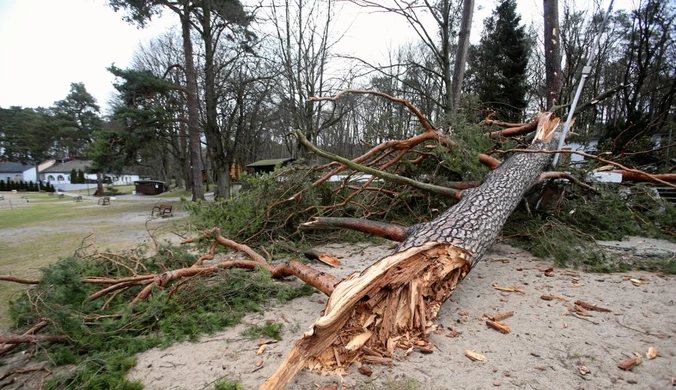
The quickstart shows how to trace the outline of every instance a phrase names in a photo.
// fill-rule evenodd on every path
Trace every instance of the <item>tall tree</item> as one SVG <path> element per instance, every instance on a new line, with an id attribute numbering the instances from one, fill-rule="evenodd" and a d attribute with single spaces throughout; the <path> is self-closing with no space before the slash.
<path id="1" fill-rule="evenodd" d="M 61 153 L 60 157 L 65 158 L 71 157 L 84 158 L 89 144 L 92 140 L 93 132 L 101 128 L 101 120 L 99 116 L 100 110 L 95 98 L 87 91 L 83 83 L 71 83 L 70 92 L 65 99 L 55 102 L 52 108 L 58 127 L 57 135 Z"/>
<path id="2" fill-rule="evenodd" d="M 199 114 L 197 88 L 197 75 L 193 55 L 193 44 L 191 38 L 191 16 L 196 6 L 193 1 L 187 0 L 172 1 L 168 0 L 109 0 L 109 3 L 115 11 L 126 10 L 125 20 L 143 27 L 155 16 L 161 13 L 162 9 L 167 8 L 178 15 L 181 27 L 185 60 L 184 69 L 186 77 L 186 97 L 188 109 L 187 121 L 189 137 L 192 190 L 192 200 L 204 199 L 204 193 L 202 185 L 201 162 L 200 158 L 201 150 L 199 122 Z"/>
<path id="3" fill-rule="evenodd" d="M 560 86 L 560 69 L 561 65 L 560 50 L 559 24 L 558 9 L 558 0 L 543 0 L 544 10 L 544 39 L 545 61 L 546 85 L 546 109 L 549 110 L 554 105 L 558 103 Z"/>
<path id="4" fill-rule="evenodd" d="M 230 166 L 233 159 L 234 146 L 229 137 L 218 124 L 218 96 L 216 82 L 218 70 L 216 53 L 222 38 L 227 32 L 229 40 L 241 39 L 241 47 L 229 48 L 238 51 L 244 51 L 250 47 L 248 41 L 254 38 L 253 34 L 246 29 L 251 22 L 253 17 L 246 12 L 239 0 L 202 0 L 199 7 L 194 8 L 193 13 L 196 20 L 194 26 L 201 36 L 204 46 L 204 93 L 206 120 L 204 129 L 217 181 L 216 197 L 230 198 Z M 237 58 L 237 53 L 225 60 L 230 62 Z"/>
<path id="5" fill-rule="evenodd" d="M 363 7 L 380 9 L 403 17 L 416 33 L 427 53 L 423 58 L 432 57 L 431 63 L 427 63 L 417 55 L 405 62 L 407 66 L 417 68 L 416 72 L 428 73 L 434 77 L 437 85 L 425 88 L 425 93 L 430 95 L 437 105 L 434 111 L 427 111 L 432 119 L 446 125 L 451 122 L 456 112 L 460 100 L 464 77 L 474 5 L 474 0 L 444 0 L 417 2 L 401 0 L 380 1 L 366 0 L 350 0 L 354 3 Z M 430 18 L 435 22 L 430 24 Z M 458 35 L 458 25 L 460 25 L 460 30 Z M 460 20 L 457 15 L 462 15 Z"/>
<path id="6" fill-rule="evenodd" d="M 270 5 L 270 19 L 274 27 L 273 31 L 275 43 L 272 54 L 281 69 L 278 84 L 280 107 L 286 115 L 279 115 L 281 129 L 301 129 L 308 138 L 315 142 L 324 130 L 339 120 L 341 113 L 336 112 L 335 105 L 328 105 L 323 102 L 308 101 L 309 97 L 331 94 L 342 86 L 342 80 L 328 77 L 328 63 L 334 46 L 337 41 L 332 38 L 332 34 L 335 12 L 335 0 L 322 1 L 318 0 L 285 0 L 280 2 L 272 1 Z M 300 157 L 310 157 L 306 153 L 306 149 L 297 144 L 294 151 Z"/>
<path id="7" fill-rule="evenodd" d="M 463 0 L 463 10 L 458 39 L 458 45 L 453 74 L 453 81 L 452 79 L 453 90 L 452 94 L 453 98 L 451 113 L 453 117 L 457 111 L 460 101 L 465 72 L 469 46 L 469 42 L 472 20 L 474 9 L 474 0 Z"/>
<path id="8" fill-rule="evenodd" d="M 499 118 L 515 122 L 519 121 L 523 111 L 527 107 L 526 94 L 528 90 L 527 69 L 531 43 L 524 27 L 521 23 L 521 18 L 516 12 L 516 0 L 502 0 L 498 5 L 491 16 L 485 19 L 483 32 L 479 45 L 473 48 L 470 58 L 470 64 L 473 77 L 474 88 L 480 100 L 487 106 L 497 112 Z"/>
<path id="9" fill-rule="evenodd" d="M 42 108 L 33 109 L 31 108 L 11 107 L 7 109 L 0 108 L 0 148 L 2 152 L 0 160 L 36 165 L 53 156 L 53 147 L 56 140 L 56 126 L 49 110 Z"/>

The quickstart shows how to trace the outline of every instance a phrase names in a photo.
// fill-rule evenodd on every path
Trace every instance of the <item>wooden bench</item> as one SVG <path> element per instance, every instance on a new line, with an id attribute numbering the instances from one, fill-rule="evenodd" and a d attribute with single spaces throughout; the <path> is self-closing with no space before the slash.
<path id="1" fill-rule="evenodd" d="M 152 210 L 151 215 L 152 216 L 154 216 L 154 212 L 157 211 L 159 216 L 164 217 L 169 216 L 173 217 L 173 206 L 171 205 L 166 205 L 160 204 L 162 205 L 155 205 Z"/>
<path id="2" fill-rule="evenodd" d="M 75 196 L 74 199 L 75 202 L 82 202 L 82 200 L 83 200 L 81 195 L 77 195 L 79 196 Z"/>
<path id="3" fill-rule="evenodd" d="M 63 198 L 66 196 L 62 193 L 59 193 L 58 196 L 58 198 Z"/>
<path id="4" fill-rule="evenodd" d="M 98 204 L 103 205 L 110 205 L 110 196 L 106 196 L 99 198 L 98 203 Z"/>

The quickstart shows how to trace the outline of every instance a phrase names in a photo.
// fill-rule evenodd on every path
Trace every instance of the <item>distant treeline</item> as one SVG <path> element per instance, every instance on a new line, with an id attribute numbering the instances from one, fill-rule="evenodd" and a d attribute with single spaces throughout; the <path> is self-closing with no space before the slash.
<path id="1" fill-rule="evenodd" d="M 43 183 L 38 186 L 38 184 L 31 181 L 26 182 L 22 180 L 17 182 L 13 181 L 8 181 L 0 180 L 0 191 L 9 191 L 16 190 L 18 191 L 23 190 L 31 192 L 36 192 L 41 190 L 48 192 L 55 192 L 54 186 L 50 183 L 45 184 Z"/>

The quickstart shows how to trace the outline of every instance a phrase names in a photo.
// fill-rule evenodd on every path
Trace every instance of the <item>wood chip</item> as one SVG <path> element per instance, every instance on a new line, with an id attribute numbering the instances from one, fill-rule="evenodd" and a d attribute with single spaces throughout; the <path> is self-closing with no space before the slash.
<path id="1" fill-rule="evenodd" d="M 582 366 L 578 368 L 581 375 L 585 375 L 590 373 L 591 372 L 586 366 Z"/>
<path id="2" fill-rule="evenodd" d="M 586 302 L 580 300 L 576 300 L 574 303 L 579 306 L 585 309 L 594 311 L 605 312 L 612 312 L 612 310 L 605 308 Z"/>
<path id="3" fill-rule="evenodd" d="M 263 365 L 264 361 L 261 359 L 259 360 L 255 363 L 256 367 L 261 367 Z"/>
<path id="4" fill-rule="evenodd" d="M 326 387 L 322 387 L 317 390 L 337 390 L 337 386 L 324 386 Z"/>
<path id="5" fill-rule="evenodd" d="M 453 329 L 450 329 L 450 333 L 445 336 L 447 337 L 454 338 L 459 336 L 461 333 Z"/>
<path id="6" fill-rule="evenodd" d="M 575 313 L 581 316 L 588 317 L 593 317 L 590 313 L 585 310 L 585 309 L 578 305 L 574 305 L 574 309 Z"/>
<path id="7" fill-rule="evenodd" d="M 650 359 L 648 360 L 654 359 L 657 355 L 657 351 L 655 348 L 651 347 L 649 347 L 648 351 L 646 354 L 647 359 Z"/>
<path id="8" fill-rule="evenodd" d="M 364 365 L 362 365 L 359 369 L 358 371 L 362 374 L 370 377 L 371 376 L 373 372 L 368 366 Z"/>
<path id="9" fill-rule="evenodd" d="M 640 286 L 644 284 L 644 282 L 638 279 L 629 279 L 631 283 L 635 286 Z"/>
<path id="10" fill-rule="evenodd" d="M 372 331 L 367 331 L 358 335 L 351 339 L 347 345 L 344 347 L 349 351 L 353 351 L 358 349 L 365 344 L 372 335 Z"/>
<path id="11" fill-rule="evenodd" d="M 503 334 L 506 334 L 511 332 L 511 330 L 509 326 L 500 322 L 487 320 L 486 323 L 488 326 L 498 331 Z"/>
<path id="12" fill-rule="evenodd" d="M 318 259 L 322 262 L 330 266 L 335 267 L 341 265 L 341 263 L 339 259 L 333 256 L 326 254 L 320 254 L 319 258 Z"/>
<path id="13" fill-rule="evenodd" d="M 369 356 L 363 356 L 362 360 L 367 363 L 383 365 L 392 363 L 392 359 L 390 358 L 383 357 Z"/>
<path id="14" fill-rule="evenodd" d="M 501 385 L 501 383 L 496 381 L 494 381 L 493 384 L 493 386 L 498 387 L 502 386 Z"/>
<path id="15" fill-rule="evenodd" d="M 495 315 L 493 318 L 494 321 L 501 321 L 512 316 L 513 316 L 514 312 L 513 311 L 509 311 L 507 312 L 503 312 Z"/>
<path id="16" fill-rule="evenodd" d="M 495 321 L 495 319 L 491 314 L 485 313 L 484 312 L 483 317 L 484 317 L 490 320 Z"/>
<path id="17" fill-rule="evenodd" d="M 549 301 L 554 300 L 558 300 L 566 302 L 568 301 L 565 297 L 547 294 L 546 294 L 539 297 L 543 300 Z"/>
<path id="18" fill-rule="evenodd" d="M 525 292 L 519 288 L 517 287 L 505 287 L 494 284 L 493 283 L 492 287 L 497 290 L 505 292 L 513 292 L 525 295 Z"/>
<path id="19" fill-rule="evenodd" d="M 259 356 L 266 350 L 267 346 L 267 344 L 264 344 L 260 346 L 256 353 L 257 356 Z"/>
<path id="20" fill-rule="evenodd" d="M 486 360 L 485 356 L 482 355 L 471 350 L 466 349 L 465 352 L 465 356 L 471 360 L 474 361 L 480 361 L 485 362 Z"/>
<path id="21" fill-rule="evenodd" d="M 552 277 L 554 276 L 553 267 L 550 267 L 544 271 L 544 275 L 547 277 Z"/>
<path id="22" fill-rule="evenodd" d="M 266 344 L 271 344 L 279 342 L 277 341 L 279 340 L 271 339 L 262 339 L 258 341 L 257 344 L 259 346 Z"/>
<path id="23" fill-rule="evenodd" d="M 465 310 L 458 313 L 461 316 L 467 316 L 471 313 L 469 311 Z"/>
<path id="24" fill-rule="evenodd" d="M 494 258 L 489 261 L 494 262 L 509 263 L 510 261 L 510 260 L 506 258 Z"/>
<path id="25" fill-rule="evenodd" d="M 636 366 L 642 363 L 642 361 L 638 358 L 633 358 L 624 361 L 618 364 L 618 368 L 623 369 L 621 370 L 629 371 L 633 369 Z"/>

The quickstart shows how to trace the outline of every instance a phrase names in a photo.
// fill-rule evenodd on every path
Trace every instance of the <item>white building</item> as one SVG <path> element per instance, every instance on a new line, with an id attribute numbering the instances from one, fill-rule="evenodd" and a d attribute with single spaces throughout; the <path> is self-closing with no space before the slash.
<path id="1" fill-rule="evenodd" d="M 20 163 L 2 162 L 0 165 L 0 180 L 7 182 L 13 181 L 16 182 L 22 181 L 27 182 L 37 182 L 36 166 L 26 165 Z"/>

